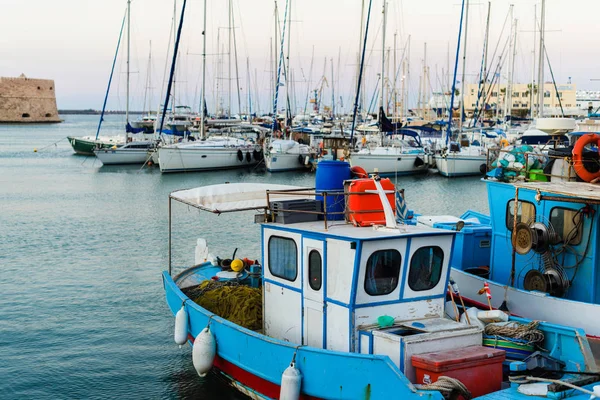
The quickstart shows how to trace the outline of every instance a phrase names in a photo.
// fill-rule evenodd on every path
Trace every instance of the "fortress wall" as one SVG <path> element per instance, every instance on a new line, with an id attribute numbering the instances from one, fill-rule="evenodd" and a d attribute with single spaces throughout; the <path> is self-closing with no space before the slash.
<path id="1" fill-rule="evenodd" d="M 0 77 L 0 122 L 21 123 L 61 122 L 58 113 L 56 102 L 54 81 L 45 79 L 30 79 L 21 74 L 21 77 L 15 78 Z"/>

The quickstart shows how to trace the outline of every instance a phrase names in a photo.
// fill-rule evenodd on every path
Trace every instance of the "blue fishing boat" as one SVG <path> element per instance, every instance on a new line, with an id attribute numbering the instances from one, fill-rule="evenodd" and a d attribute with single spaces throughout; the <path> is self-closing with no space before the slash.
<path id="1" fill-rule="evenodd" d="M 600 377 L 584 330 L 512 317 L 498 311 L 484 311 L 486 318 L 479 319 L 478 309 L 469 310 L 470 320 L 466 323 L 444 317 L 456 231 L 396 221 L 406 216 L 402 201 L 390 181 L 379 177 L 352 179 L 349 163 L 327 160 L 318 165 L 315 189 L 278 185 L 245 183 L 216 185 L 172 192 L 169 197 L 169 228 L 178 203 L 213 213 L 256 210 L 255 221 L 260 224 L 261 253 L 221 259 L 210 254 L 205 239 L 198 239 L 193 266 L 180 270 L 171 263 L 171 228 L 169 232 L 169 270 L 162 275 L 167 305 L 175 316 L 174 339 L 178 345 L 192 344 L 193 366 L 201 377 L 213 370 L 250 398 L 271 399 L 352 399 L 363 398 L 440 399 L 453 395 L 491 399 L 526 399 L 532 393 L 545 398 L 588 398 Z M 523 342 L 505 337 L 511 329 L 535 331 L 535 336 Z M 503 337 L 488 330 L 490 326 L 502 329 Z M 526 352 L 516 359 L 511 353 Z"/>
<path id="2" fill-rule="evenodd" d="M 600 135 L 588 134 L 578 140 L 575 146 L 555 157 L 531 151 L 520 168 L 497 168 L 489 174 L 500 178 L 486 180 L 490 216 L 468 211 L 459 218 L 451 216 L 418 216 L 419 223 L 427 226 L 458 231 L 452 261 L 452 275 L 467 303 L 481 305 L 487 303 L 479 291 L 487 281 L 492 294 L 492 306 L 526 318 L 538 318 L 552 322 L 578 326 L 584 329 L 591 339 L 594 349 L 600 341 L 600 320 L 594 316 L 600 315 L 600 286 L 599 261 L 600 237 L 599 233 L 600 189 L 597 184 L 586 182 L 598 178 L 597 153 L 592 153 L 594 159 L 580 159 L 587 143 L 598 143 Z M 540 157 L 545 159 L 545 165 L 536 166 Z"/>

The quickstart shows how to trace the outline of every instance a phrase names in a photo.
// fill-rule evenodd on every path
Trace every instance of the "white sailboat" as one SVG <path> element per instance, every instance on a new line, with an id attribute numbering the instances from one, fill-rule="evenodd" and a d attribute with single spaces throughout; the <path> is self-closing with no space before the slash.
<path id="1" fill-rule="evenodd" d="M 105 165 L 132 164 L 143 164 L 148 161 L 150 152 L 155 148 L 156 142 L 152 140 L 132 141 L 120 147 L 106 148 L 98 148 L 94 150 L 94 153 L 99 160 Z"/>
<path id="2" fill-rule="evenodd" d="M 253 166 L 259 162 L 260 158 L 260 153 L 257 147 L 242 139 L 224 136 L 222 137 L 212 136 L 205 140 L 174 144 L 163 146 L 158 149 L 158 160 L 161 173 L 173 172 L 194 171 L 208 171 L 212 170 L 241 168 Z"/>
<path id="3" fill-rule="evenodd" d="M 307 159 L 310 153 L 310 146 L 305 144 L 301 144 L 293 140 L 276 139 L 269 142 L 265 151 L 265 161 L 266 169 L 271 172 L 289 171 L 291 170 L 306 169 L 308 164 Z"/>

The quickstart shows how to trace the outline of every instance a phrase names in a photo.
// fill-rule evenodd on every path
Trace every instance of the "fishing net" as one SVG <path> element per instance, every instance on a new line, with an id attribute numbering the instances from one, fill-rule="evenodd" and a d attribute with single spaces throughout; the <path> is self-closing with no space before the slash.
<path id="1" fill-rule="evenodd" d="M 188 294 L 197 304 L 211 312 L 233 323 L 255 331 L 262 329 L 262 292 L 261 288 L 254 288 L 240 284 L 235 281 L 229 282 L 222 282 L 210 280 L 203 282 Z"/>

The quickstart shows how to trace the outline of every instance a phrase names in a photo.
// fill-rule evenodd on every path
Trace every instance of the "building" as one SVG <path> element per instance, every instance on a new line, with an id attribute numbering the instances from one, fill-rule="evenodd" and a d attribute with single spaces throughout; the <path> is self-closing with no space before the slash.
<path id="1" fill-rule="evenodd" d="M 576 84 L 557 84 L 558 96 L 552 82 L 548 82 L 544 84 L 544 116 L 561 116 L 564 111 L 565 116 L 576 116 L 581 114 L 576 99 Z M 512 84 L 512 100 L 511 115 L 516 116 L 527 116 L 531 108 L 532 95 L 531 90 L 531 84 Z M 490 88 L 489 83 L 486 89 L 487 96 L 486 107 L 488 113 L 495 115 L 497 110 L 499 116 L 503 116 L 506 93 L 506 84 L 497 85 L 493 84 Z M 479 84 L 467 84 L 465 87 L 465 110 L 468 115 L 472 115 L 477 107 L 479 110 L 482 102 L 477 100 L 479 88 Z M 538 101 L 537 84 L 534 89 L 533 98 L 534 108 L 537 109 Z M 561 102 L 563 107 L 561 112 Z"/>
<path id="2" fill-rule="evenodd" d="M 17 78 L 0 77 L 0 123 L 52 123 L 61 122 L 58 113 L 56 102 L 54 81 L 45 79 L 35 79 L 27 78 L 23 73 Z"/>
<path id="3" fill-rule="evenodd" d="M 595 114 L 599 113 L 600 107 L 600 91 L 576 91 L 576 105 L 583 115 L 588 115 L 588 113 Z"/>

